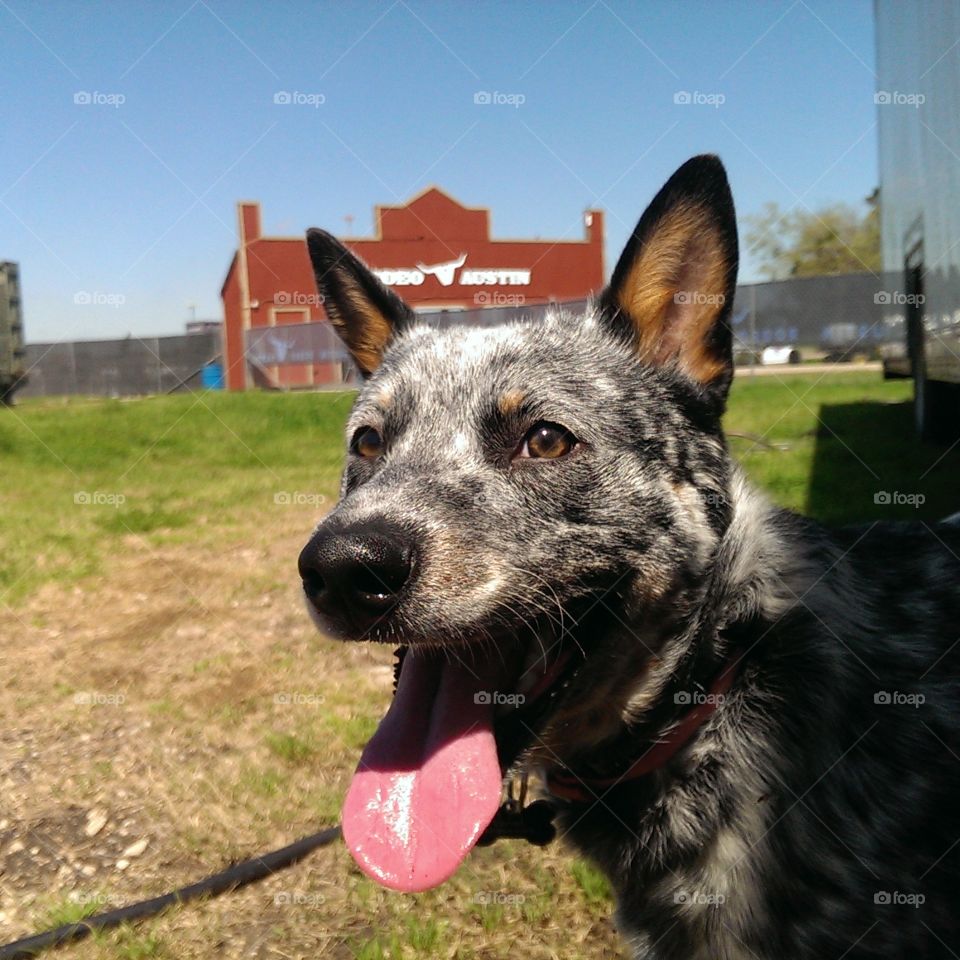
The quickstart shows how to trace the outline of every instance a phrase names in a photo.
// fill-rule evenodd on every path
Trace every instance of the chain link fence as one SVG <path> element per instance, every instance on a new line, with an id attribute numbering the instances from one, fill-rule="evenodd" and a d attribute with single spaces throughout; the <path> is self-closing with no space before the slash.
<path id="1" fill-rule="evenodd" d="M 738 286 L 732 311 L 736 358 L 740 364 L 768 361 L 848 360 L 858 355 L 873 358 L 905 351 L 905 298 L 901 274 L 858 273 L 838 276 L 801 278 Z M 115 396 L 140 395 L 201 387 L 201 368 L 220 356 L 219 334 L 208 332 L 166 337 L 28 344 L 25 359 L 29 380 L 21 395 L 89 394 Z M 246 332 L 247 362 L 259 372 L 283 365 L 343 364 L 344 380 L 351 382 L 349 356 L 330 325 L 322 322 L 253 328 Z M 515 304 L 421 313 L 422 318 L 439 326 L 489 327 L 523 318 L 536 322 L 553 309 L 576 315 L 588 307 L 587 299 L 556 304 Z"/>
<path id="2" fill-rule="evenodd" d="M 95 341 L 80 341 L 27 344 L 24 364 L 27 374 L 27 384 L 18 392 L 21 397 L 77 394 L 113 396 L 131 396 L 162 393 L 199 387 L 203 366 L 219 357 L 220 339 L 217 333 L 196 333 L 177 336 Z"/>

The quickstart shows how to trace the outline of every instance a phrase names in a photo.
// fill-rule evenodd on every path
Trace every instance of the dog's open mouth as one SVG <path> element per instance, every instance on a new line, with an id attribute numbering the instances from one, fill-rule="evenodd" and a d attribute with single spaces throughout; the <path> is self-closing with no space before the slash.
<path id="1" fill-rule="evenodd" d="M 362 756 L 345 800 L 342 825 L 345 840 L 360 868 L 379 883 L 407 893 L 431 889 L 451 876 L 480 838 L 500 806 L 502 774 L 532 738 L 534 729 L 573 671 L 579 654 L 558 644 L 552 652 L 537 643 L 528 650 L 500 651 L 500 655 L 471 656 L 470 648 L 428 649 L 414 646 L 405 650 L 394 700 Z"/>

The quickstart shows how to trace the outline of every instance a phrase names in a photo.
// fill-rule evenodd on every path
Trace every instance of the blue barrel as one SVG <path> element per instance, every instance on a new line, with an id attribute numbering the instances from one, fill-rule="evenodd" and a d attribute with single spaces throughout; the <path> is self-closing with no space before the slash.
<path id="1" fill-rule="evenodd" d="M 224 384 L 223 367 L 221 362 L 210 362 L 203 367 L 201 373 L 201 384 L 203 389 L 220 390 L 224 389 Z"/>

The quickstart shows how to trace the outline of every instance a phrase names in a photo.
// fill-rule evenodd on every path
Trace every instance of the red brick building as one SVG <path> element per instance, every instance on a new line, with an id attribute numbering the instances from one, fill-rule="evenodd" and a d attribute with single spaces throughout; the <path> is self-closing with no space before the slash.
<path id="1" fill-rule="evenodd" d="M 368 238 L 344 238 L 343 242 L 373 269 L 384 282 L 418 310 L 457 310 L 581 299 L 603 284 L 603 212 L 592 210 L 584 214 L 584 238 L 575 240 L 491 240 L 489 209 L 465 207 L 437 187 L 430 187 L 403 205 L 380 205 L 375 210 L 376 236 Z M 221 291 L 224 305 L 224 365 L 228 389 L 244 389 L 257 383 L 292 387 L 340 381 L 342 363 L 286 363 L 255 367 L 246 360 L 247 331 L 258 328 L 325 321 L 303 237 L 262 237 L 258 202 L 239 202 L 239 248 L 232 261 Z"/>

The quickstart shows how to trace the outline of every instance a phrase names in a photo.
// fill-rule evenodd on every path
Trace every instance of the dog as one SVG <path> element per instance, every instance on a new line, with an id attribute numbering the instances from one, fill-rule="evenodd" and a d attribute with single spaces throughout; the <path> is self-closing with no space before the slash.
<path id="1" fill-rule="evenodd" d="M 430 888 L 452 875 L 498 812 L 503 774 L 520 769 L 542 770 L 563 835 L 611 878 L 619 926 L 635 957 L 650 960 L 845 960 L 958 957 L 960 939 L 960 529 L 956 524 L 878 524 L 833 530 L 772 505 L 751 488 L 729 454 L 721 423 L 733 371 L 730 317 L 738 264 L 736 220 L 726 173 L 718 157 L 700 155 L 675 172 L 638 221 L 606 288 L 583 315 L 554 314 L 486 329 L 440 328 L 420 319 L 333 236 L 311 229 L 306 240 L 325 310 L 365 378 L 346 428 L 348 450 L 339 503 L 317 528 L 298 559 L 308 608 L 321 629 L 336 637 L 397 645 L 403 656 L 391 709 L 364 752 L 343 807 L 343 835 L 361 869 L 387 886 L 408 891 Z"/>

